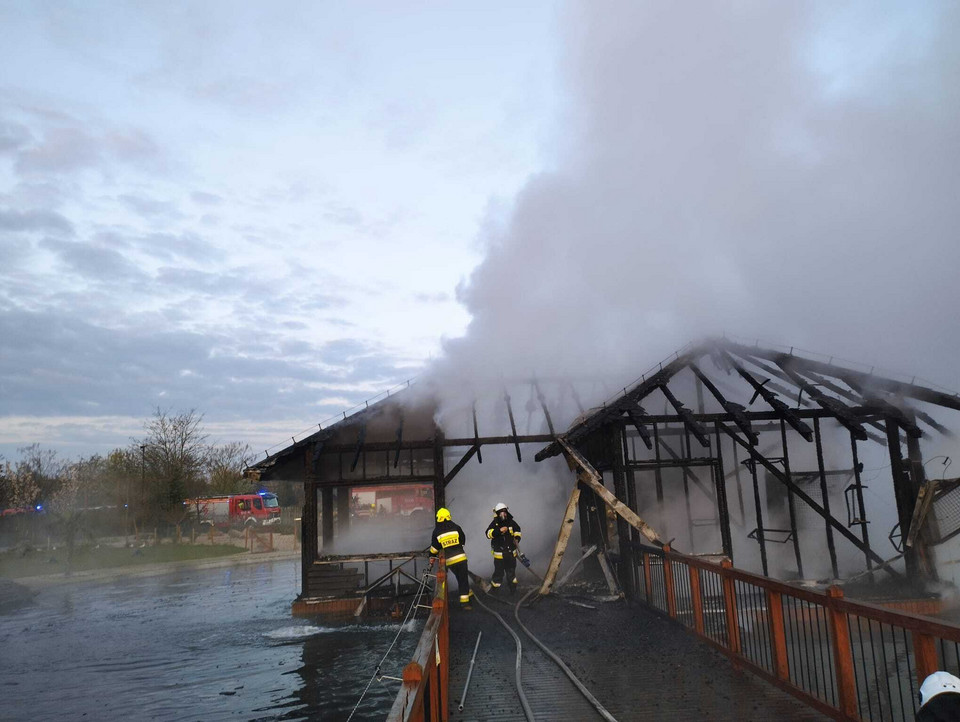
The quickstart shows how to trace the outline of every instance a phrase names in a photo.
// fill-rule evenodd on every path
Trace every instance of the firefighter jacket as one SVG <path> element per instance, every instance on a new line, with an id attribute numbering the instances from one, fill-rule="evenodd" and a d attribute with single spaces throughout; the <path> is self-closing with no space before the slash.
<path id="1" fill-rule="evenodd" d="M 465 535 L 461 527 L 452 521 L 443 521 L 437 523 L 434 529 L 430 550 L 430 556 L 435 557 L 443 550 L 447 567 L 468 560 L 464 547 L 465 541 Z"/>
<path id="2" fill-rule="evenodd" d="M 521 527 L 508 511 L 505 520 L 496 515 L 488 526 L 486 532 L 487 538 L 491 540 L 491 553 L 495 559 L 502 559 L 504 555 L 516 557 L 517 553 L 515 542 L 519 542 L 521 535 Z M 500 532 L 500 527 L 507 527 L 507 533 Z"/>

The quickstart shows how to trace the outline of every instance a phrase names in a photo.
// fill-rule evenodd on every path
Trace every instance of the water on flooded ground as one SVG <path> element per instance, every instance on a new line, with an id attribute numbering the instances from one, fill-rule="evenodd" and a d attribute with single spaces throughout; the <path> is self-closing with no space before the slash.
<path id="1" fill-rule="evenodd" d="M 416 647 L 424 616 L 404 626 L 394 622 L 334 626 L 291 617 L 290 604 L 298 592 L 299 560 L 204 570 L 179 570 L 148 578 L 120 578 L 112 581 L 54 586 L 42 589 L 31 605 L 0 617 L 0 720 L 82 719 L 95 720 L 346 720 L 392 640 L 398 640 L 382 671 L 397 678 Z M 382 719 L 396 695 L 398 682 L 373 681 L 353 720 Z"/>

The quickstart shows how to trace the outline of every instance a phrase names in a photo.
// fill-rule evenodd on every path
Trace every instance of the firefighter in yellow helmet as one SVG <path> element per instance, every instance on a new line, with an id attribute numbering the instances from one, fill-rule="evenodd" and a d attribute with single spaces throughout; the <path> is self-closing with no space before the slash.
<path id="1" fill-rule="evenodd" d="M 445 508 L 439 508 L 436 514 L 436 525 L 433 532 L 430 550 L 430 568 L 432 568 L 438 554 L 443 551 L 447 567 L 457 578 L 461 607 L 466 610 L 471 610 L 470 599 L 473 593 L 470 589 L 468 572 L 467 557 L 464 547 L 466 539 L 463 529 L 452 521 L 450 511 Z"/>

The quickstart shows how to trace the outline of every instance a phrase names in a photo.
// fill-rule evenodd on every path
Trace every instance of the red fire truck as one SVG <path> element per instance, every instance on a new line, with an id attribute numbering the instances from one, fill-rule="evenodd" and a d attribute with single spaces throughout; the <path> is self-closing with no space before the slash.
<path id="1" fill-rule="evenodd" d="M 353 489 L 353 512 L 355 516 L 364 517 L 382 515 L 390 515 L 408 517 L 433 516 L 433 489 L 431 484 L 393 484 Z"/>
<path id="2" fill-rule="evenodd" d="M 269 492 L 260 493 L 227 495 L 223 496 L 188 499 L 183 502 L 189 513 L 202 524 L 211 524 L 218 527 L 273 526 L 281 523 L 281 511 L 276 495 Z"/>

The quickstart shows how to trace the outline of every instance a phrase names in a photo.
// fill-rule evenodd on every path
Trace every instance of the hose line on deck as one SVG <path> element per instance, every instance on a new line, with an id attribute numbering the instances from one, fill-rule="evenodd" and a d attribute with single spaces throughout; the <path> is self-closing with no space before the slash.
<path id="1" fill-rule="evenodd" d="M 496 617 L 513 638 L 515 642 L 517 651 L 515 666 L 515 683 L 518 694 L 523 710 L 528 722 L 535 722 L 535 717 L 523 690 L 522 686 L 521 677 L 522 643 L 520 638 L 499 613 L 494 611 L 486 605 L 479 599 L 479 595 L 474 595 L 474 600 L 487 612 Z"/>
<path id="2" fill-rule="evenodd" d="M 566 665 L 561 659 L 536 638 L 522 622 L 519 617 L 519 609 L 529 596 L 538 590 L 534 587 L 518 601 L 514 608 L 514 616 L 518 624 L 525 634 L 552 660 L 556 663 L 582 694 L 594 707 L 603 718 L 609 722 L 617 722 L 616 718 L 612 716 Z"/>

